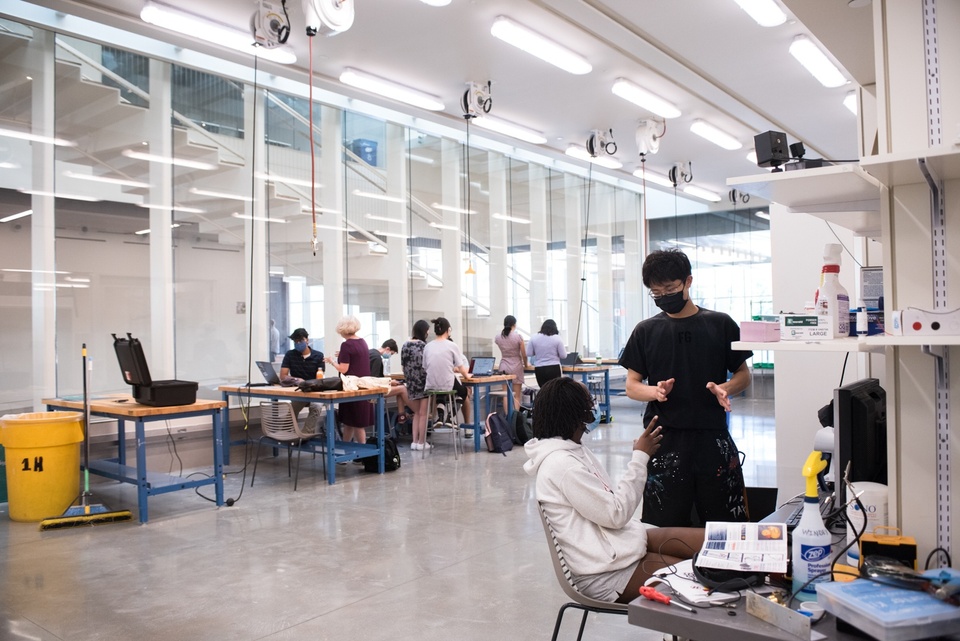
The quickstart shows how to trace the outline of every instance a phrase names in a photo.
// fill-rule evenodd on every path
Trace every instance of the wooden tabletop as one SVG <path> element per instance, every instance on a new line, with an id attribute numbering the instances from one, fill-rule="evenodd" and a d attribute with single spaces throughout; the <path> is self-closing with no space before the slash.
<path id="1" fill-rule="evenodd" d="M 594 363 L 586 362 L 578 365 L 565 365 L 561 366 L 563 372 L 599 372 L 611 369 L 616 365 L 613 363 L 605 363 L 599 366 Z M 527 366 L 524 371 L 531 373 L 535 371 L 535 366 Z"/>
<path id="2" fill-rule="evenodd" d="M 104 413 L 134 417 L 159 416 L 184 412 L 218 410 L 226 406 L 225 402 L 199 399 L 193 404 L 158 407 L 136 403 L 130 395 L 116 394 L 118 395 L 98 396 L 90 400 L 90 412 Z M 79 410 L 84 410 L 84 403 L 82 399 L 68 399 L 52 398 L 50 399 L 42 399 L 42 404 Z"/>
<path id="3" fill-rule="evenodd" d="M 353 391 L 302 392 L 295 387 L 273 386 L 261 386 L 253 387 L 230 385 L 219 386 L 218 391 L 236 394 L 255 394 L 260 396 L 267 395 L 279 398 L 283 397 L 300 398 L 309 397 L 321 400 L 338 400 L 371 395 L 384 395 L 389 392 L 389 388 L 381 388 L 361 389 Z"/>
<path id="4" fill-rule="evenodd" d="M 465 385 L 476 385 L 507 381 L 515 379 L 515 375 L 492 375 L 490 376 L 483 376 L 463 377 L 460 382 Z"/>

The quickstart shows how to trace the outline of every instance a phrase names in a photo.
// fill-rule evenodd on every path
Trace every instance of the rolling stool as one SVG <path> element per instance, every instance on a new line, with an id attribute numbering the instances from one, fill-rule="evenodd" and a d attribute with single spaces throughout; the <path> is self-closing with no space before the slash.
<path id="1" fill-rule="evenodd" d="M 455 390 L 426 390 L 425 394 L 430 400 L 430 413 L 434 418 L 432 427 L 428 427 L 428 435 L 432 432 L 433 434 L 448 433 L 452 435 L 455 459 L 459 459 L 460 437 L 460 425 L 457 417 L 460 409 L 459 398 Z M 442 423 L 438 419 L 438 410 L 441 406 L 444 410 L 444 419 Z M 425 457 L 426 450 L 423 450 L 421 458 Z"/>

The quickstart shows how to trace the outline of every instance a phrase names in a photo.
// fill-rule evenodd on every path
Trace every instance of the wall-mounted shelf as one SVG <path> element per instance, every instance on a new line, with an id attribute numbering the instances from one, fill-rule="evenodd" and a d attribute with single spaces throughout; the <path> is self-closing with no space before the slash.
<path id="1" fill-rule="evenodd" d="M 936 176 L 942 180 L 948 180 L 960 178 L 960 146 L 940 148 L 936 150 L 926 149 L 913 153 L 907 153 L 887 154 L 862 158 L 861 167 L 886 185 L 891 186 L 922 183 L 927 184 L 918 167 L 918 158 L 925 158 L 928 165 Z"/>
<path id="2" fill-rule="evenodd" d="M 790 341 L 768 342 L 754 342 L 736 341 L 731 344 L 733 350 L 750 350 L 754 352 L 764 350 L 802 352 L 869 352 L 882 353 L 887 344 L 877 344 L 851 337 L 820 341 Z"/>
<path id="3" fill-rule="evenodd" d="M 878 335 L 865 338 L 867 345 L 885 347 L 910 346 L 934 345 L 935 346 L 956 346 L 960 345 L 960 336 L 917 336 L 913 335 L 909 336 L 896 336 Z"/>
<path id="4" fill-rule="evenodd" d="M 850 163 L 823 167 L 730 178 L 726 184 L 742 191 L 785 206 L 790 213 L 806 213 L 851 230 L 858 235 L 876 237 L 881 233 L 879 210 L 879 193 L 883 183 L 856 164 Z"/>

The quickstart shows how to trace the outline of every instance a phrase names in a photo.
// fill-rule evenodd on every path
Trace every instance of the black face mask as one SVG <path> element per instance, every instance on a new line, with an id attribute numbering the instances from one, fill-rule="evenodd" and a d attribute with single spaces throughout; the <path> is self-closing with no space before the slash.
<path id="1" fill-rule="evenodd" d="M 684 291 L 682 290 L 676 293 L 662 296 L 654 300 L 656 306 L 668 314 L 676 314 L 683 310 L 686 304 L 686 300 L 684 298 Z"/>

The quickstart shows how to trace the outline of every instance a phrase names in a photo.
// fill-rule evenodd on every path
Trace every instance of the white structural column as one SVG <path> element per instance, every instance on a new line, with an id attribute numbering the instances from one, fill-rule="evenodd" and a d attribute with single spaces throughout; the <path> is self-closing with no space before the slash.
<path id="1" fill-rule="evenodd" d="M 613 291 L 611 241 L 612 225 L 604 225 L 603 230 L 596 233 L 597 278 L 587 282 L 587 288 L 597 287 L 598 331 L 598 343 L 590 346 L 603 357 L 613 357 L 614 334 Z M 612 187 L 605 186 L 596 193 L 596 210 L 590 219 L 597 221 L 613 221 L 617 207 Z M 596 223 L 592 223 L 592 228 L 597 229 Z"/>
<path id="2" fill-rule="evenodd" d="M 525 274 L 517 274 L 518 287 L 529 287 L 530 313 L 529 331 L 531 335 L 538 332 L 543 320 L 547 319 L 549 281 L 546 276 L 548 236 L 549 223 L 547 219 L 548 213 L 548 199 L 550 195 L 550 171 L 541 165 L 529 164 L 528 168 L 529 180 L 529 217 L 532 223 L 517 231 L 529 237 L 531 274 L 528 281 Z M 518 245 L 526 244 L 527 239 L 521 238 L 514 241 Z"/>
<path id="3" fill-rule="evenodd" d="M 564 226 L 565 232 L 567 287 L 567 310 L 566 327 L 561 327 L 561 334 L 565 340 L 568 351 L 580 351 L 585 339 L 584 333 L 586 325 L 580 318 L 582 307 L 582 250 L 581 246 L 582 234 L 582 220 L 584 189 L 583 178 L 567 174 L 564 178 L 565 207 Z M 581 333 L 578 338 L 578 325 Z"/>
<path id="4" fill-rule="evenodd" d="M 149 176 L 151 201 L 162 206 L 150 210 L 150 330 L 150 363 L 151 377 L 158 380 L 175 378 L 175 350 L 174 335 L 175 323 L 172 237 L 173 169 L 171 164 L 150 162 Z M 147 132 L 150 154 L 170 159 L 174 154 L 171 122 L 172 112 L 171 87 L 171 65 L 151 58 L 149 88 L 150 102 L 147 114 Z"/>
<path id="5" fill-rule="evenodd" d="M 496 213 L 504 213 L 508 212 L 506 159 L 501 153 L 487 152 L 488 168 L 487 174 L 489 197 L 489 212 L 479 212 L 475 218 L 489 219 L 490 235 L 489 275 L 491 286 L 491 307 L 490 311 L 491 323 L 495 322 L 499 325 L 505 315 L 513 314 L 519 318 L 523 315 L 511 310 L 512 300 L 519 294 L 516 283 L 511 277 L 514 271 L 509 266 L 510 258 L 509 249 L 510 239 L 509 222 L 491 217 Z"/>
<path id="6" fill-rule="evenodd" d="M 320 164 L 323 188 L 320 196 L 323 212 L 323 225 L 340 228 L 344 225 L 345 214 L 343 147 L 343 129 L 342 112 L 335 107 L 321 106 L 321 153 Z M 342 339 L 335 331 L 337 322 L 344 315 L 344 275 L 345 235 L 338 232 L 320 234 L 318 229 L 318 237 L 322 243 L 324 298 L 324 337 L 328 352 L 332 355 L 333 349 L 328 346 L 339 345 Z"/>
<path id="7" fill-rule="evenodd" d="M 269 302 L 268 225 L 266 221 L 268 214 L 266 204 L 268 200 L 266 183 L 262 176 L 266 174 L 265 125 L 265 103 L 263 90 L 258 92 L 250 85 L 246 85 L 244 91 L 244 156 L 247 160 L 245 176 L 253 175 L 253 201 L 245 204 L 245 212 L 250 218 L 245 221 L 244 230 L 245 246 L 246 302 L 251 338 L 250 344 L 253 355 L 260 359 L 269 354 L 269 329 L 268 312 Z"/>
<path id="8" fill-rule="evenodd" d="M 51 144 L 32 143 L 32 189 L 46 195 L 34 194 L 31 198 L 31 220 L 32 317 L 33 355 L 33 382 L 32 397 L 34 409 L 41 410 L 41 398 L 56 392 L 56 348 L 55 225 L 54 175 L 55 147 Z M 55 81 L 54 32 L 36 29 L 30 44 L 30 58 L 33 69 L 32 94 L 32 134 L 55 138 Z"/>
<path id="9" fill-rule="evenodd" d="M 393 198 L 402 198 L 403 202 L 387 202 L 388 217 L 406 221 L 403 227 L 405 238 L 387 237 L 388 253 L 384 258 L 386 262 L 386 282 L 388 294 L 388 309 L 391 335 L 401 346 L 404 338 L 410 335 L 412 324 L 409 311 L 410 280 L 408 276 L 408 238 L 412 236 L 412 222 L 408 214 L 408 168 L 406 156 L 405 128 L 396 124 L 386 123 L 386 196 Z M 394 356 L 395 366 L 392 371 L 399 371 L 399 356 Z"/>
<path id="10" fill-rule="evenodd" d="M 454 334 L 461 337 L 458 343 L 463 348 L 468 337 L 462 335 L 462 290 L 461 279 L 465 266 L 461 256 L 461 239 L 460 222 L 462 215 L 454 211 L 443 211 L 443 225 L 456 229 L 441 229 L 442 269 L 442 289 L 440 293 L 440 302 L 441 314 L 450 321 Z M 460 143 L 444 138 L 441 144 L 441 204 L 447 207 L 457 209 L 462 208 L 460 187 L 462 166 Z"/>
<path id="11" fill-rule="evenodd" d="M 622 224 L 618 226 L 623 235 L 624 289 L 620 312 L 621 316 L 620 322 L 624 324 L 625 334 L 627 338 L 634 326 L 643 318 L 643 302 L 647 297 L 642 285 L 641 269 L 645 253 L 645 244 L 644 230 L 646 221 L 642 219 L 642 208 L 636 194 L 622 189 L 617 196 L 621 202 L 620 208 Z M 646 194 L 642 194 L 639 198 L 646 198 Z"/>

